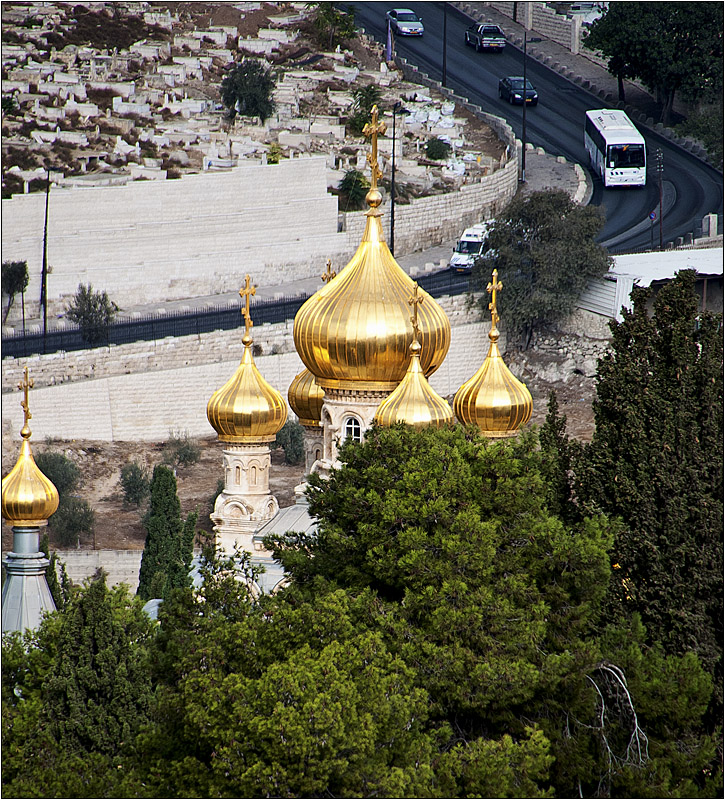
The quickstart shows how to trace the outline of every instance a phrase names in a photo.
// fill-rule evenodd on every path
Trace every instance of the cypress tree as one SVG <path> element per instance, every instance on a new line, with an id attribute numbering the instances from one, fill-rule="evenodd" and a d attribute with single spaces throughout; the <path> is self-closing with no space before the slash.
<path id="1" fill-rule="evenodd" d="M 57 656 L 44 689 L 45 709 L 51 734 L 66 753 L 82 752 L 112 755 L 131 742 L 134 734 L 147 720 L 151 694 L 149 673 L 145 645 L 150 629 L 150 621 L 137 605 L 129 605 L 126 589 L 108 590 L 104 572 L 99 571 L 86 587 L 70 601 L 63 613 L 59 635 Z"/>
<path id="2" fill-rule="evenodd" d="M 145 601 L 155 598 L 166 598 L 172 589 L 188 585 L 188 570 L 189 534 L 182 525 L 176 480 L 172 471 L 167 466 L 159 465 L 154 470 L 151 485 L 151 497 L 149 510 L 144 521 L 147 533 L 140 569 L 137 594 Z M 190 542 L 193 542 L 193 530 Z"/>
<path id="3" fill-rule="evenodd" d="M 723 549 L 723 371 L 722 316 L 698 312 L 698 299 L 694 291 L 695 273 L 687 270 L 663 287 L 654 299 L 652 315 L 648 311 L 652 290 L 634 289 L 633 307 L 620 324 L 612 322 L 612 350 L 600 361 L 594 406 L 596 430 L 577 467 L 577 495 L 625 523 L 615 538 L 613 553 L 612 608 L 639 612 L 651 641 L 660 641 L 669 655 L 695 651 L 715 679 L 715 705 L 721 708 L 723 620 L 722 591 Z"/>

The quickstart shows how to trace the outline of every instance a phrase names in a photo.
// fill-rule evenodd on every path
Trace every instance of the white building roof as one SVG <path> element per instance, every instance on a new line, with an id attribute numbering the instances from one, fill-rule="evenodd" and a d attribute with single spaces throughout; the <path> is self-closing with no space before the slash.
<path id="1" fill-rule="evenodd" d="M 654 282 L 673 279 L 676 273 L 682 270 L 694 269 L 701 276 L 723 276 L 723 247 L 720 248 L 708 248 L 639 253 L 614 256 L 615 265 L 611 268 L 608 274 L 611 278 L 629 277 L 639 286 L 646 287 Z"/>

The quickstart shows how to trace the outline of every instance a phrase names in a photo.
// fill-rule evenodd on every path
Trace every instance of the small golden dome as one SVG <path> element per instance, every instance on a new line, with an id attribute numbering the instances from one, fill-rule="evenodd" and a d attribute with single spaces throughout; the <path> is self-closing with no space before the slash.
<path id="1" fill-rule="evenodd" d="M 24 382 L 19 385 L 25 392 L 25 399 L 21 403 L 25 412 L 25 421 L 21 433 L 23 440 L 18 460 L 12 470 L 2 481 L 2 495 L 1 502 L 3 518 L 12 526 L 25 527 L 38 527 L 45 526 L 49 517 L 57 510 L 59 497 L 56 487 L 39 469 L 34 460 L 29 440 L 32 434 L 27 422 L 31 417 L 28 404 L 28 390 L 34 384 L 28 378 L 28 371 L 26 366 Z"/>
<path id="2" fill-rule="evenodd" d="M 314 375 L 307 369 L 305 369 L 295 377 L 290 385 L 288 392 L 288 400 L 292 409 L 298 417 L 301 425 L 317 427 L 321 419 L 322 408 L 324 400 L 324 391 L 317 385 Z"/>
<path id="3" fill-rule="evenodd" d="M 249 297 L 255 293 L 255 287 L 250 287 L 248 274 L 245 287 L 239 292 L 246 300 L 246 307 L 241 311 L 245 319 L 246 330 L 243 338 L 244 352 L 239 366 L 229 381 L 212 395 L 207 406 L 207 416 L 210 423 L 217 432 L 220 440 L 224 442 L 255 444 L 271 441 L 287 420 L 287 406 L 282 395 L 265 380 L 255 365 L 251 351 L 253 342 L 250 331 L 252 324 L 249 312 Z"/>
<path id="4" fill-rule="evenodd" d="M 405 376 L 409 361 L 409 347 L 413 339 L 409 316 L 409 301 L 414 282 L 398 265 L 384 240 L 379 207 L 382 197 L 377 188 L 377 181 L 381 174 L 377 162 L 377 135 L 385 131 L 385 124 L 377 121 L 377 108 L 373 107 L 372 123 L 365 125 L 364 134 L 372 136 L 372 152 L 367 156 L 372 169 L 371 188 L 366 197 L 369 207 L 362 243 L 344 270 L 304 303 L 296 315 L 293 334 L 298 354 L 321 388 L 385 391 L 392 391 Z M 422 291 L 425 302 L 420 312 L 421 350 L 420 363 L 427 378 L 442 364 L 450 344 L 450 324 L 444 312 L 428 294 Z"/>
<path id="5" fill-rule="evenodd" d="M 376 412 L 375 420 L 379 425 L 390 426 L 398 422 L 404 422 L 416 428 L 432 426 L 438 427 L 453 422 L 453 413 L 448 403 L 431 388 L 421 368 L 419 356 L 421 345 L 415 340 L 410 347 L 411 357 L 407 373 L 396 389 L 381 403 Z"/>
<path id="6" fill-rule="evenodd" d="M 492 327 L 489 333 L 490 345 L 486 359 L 475 375 L 460 387 L 454 399 L 453 409 L 458 420 L 465 424 L 475 423 L 485 436 L 495 438 L 511 436 L 531 418 L 533 404 L 531 395 L 527 387 L 512 374 L 502 359 L 498 346 L 499 332 L 497 328 L 498 316 L 496 306 L 496 292 L 502 290 L 502 284 L 497 281 L 498 273 L 494 269 L 493 280 L 486 289 L 492 294 L 492 302 L 488 305 L 492 313 Z"/>

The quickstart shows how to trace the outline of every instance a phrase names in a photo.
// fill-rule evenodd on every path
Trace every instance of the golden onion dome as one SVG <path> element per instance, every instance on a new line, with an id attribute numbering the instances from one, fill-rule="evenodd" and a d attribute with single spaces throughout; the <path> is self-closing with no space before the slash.
<path id="1" fill-rule="evenodd" d="M 281 394 L 264 379 L 255 364 L 252 355 L 251 319 L 249 315 L 249 297 L 254 294 L 255 287 L 250 287 L 248 274 L 245 288 L 239 292 L 246 297 L 246 308 L 241 312 L 245 318 L 246 331 L 243 338 L 244 352 L 239 366 L 227 383 L 213 394 L 207 405 L 207 416 L 210 423 L 217 432 L 219 439 L 224 442 L 255 444 L 271 441 L 287 420 L 287 406 Z"/>
<path id="2" fill-rule="evenodd" d="M 438 427 L 453 422 L 453 413 L 448 403 L 431 388 L 422 370 L 419 354 L 422 346 L 415 340 L 410 347 L 411 356 L 408 371 L 399 385 L 379 406 L 375 415 L 375 420 L 379 425 L 390 426 L 398 422 L 404 422 L 416 428 L 432 426 Z"/>
<path id="3" fill-rule="evenodd" d="M 59 497 L 56 487 L 40 470 L 35 463 L 29 440 L 32 434 L 27 422 L 31 417 L 28 404 L 28 390 L 33 384 L 28 378 L 28 371 L 26 366 L 25 371 L 25 381 L 19 385 L 25 390 L 25 398 L 22 404 L 25 414 L 25 421 L 21 433 L 23 440 L 18 460 L 12 470 L 2 481 L 2 494 L 1 501 L 2 517 L 12 526 L 25 527 L 40 527 L 46 525 L 48 518 L 58 509 Z"/>
<path id="4" fill-rule="evenodd" d="M 307 369 L 305 369 L 295 377 L 290 385 L 288 392 L 288 400 L 291 407 L 299 419 L 300 425 L 317 427 L 321 420 L 321 416 L 324 399 L 324 391 L 317 385 L 314 375 Z"/>
<path id="5" fill-rule="evenodd" d="M 502 359 L 498 346 L 499 332 L 497 328 L 496 292 L 501 290 L 502 284 L 497 281 L 498 273 L 494 270 L 492 283 L 488 284 L 487 290 L 492 294 L 492 302 L 488 305 L 492 313 L 492 326 L 489 333 L 490 345 L 486 359 L 474 376 L 461 386 L 454 398 L 453 409 L 458 420 L 465 424 L 476 424 L 485 436 L 497 438 L 515 435 L 518 429 L 530 420 L 533 405 L 532 397 L 527 387 L 512 374 Z"/>
<path id="6" fill-rule="evenodd" d="M 384 240 L 379 208 L 382 197 L 376 186 L 379 169 L 377 165 L 377 133 L 384 131 L 384 124 L 377 125 L 377 109 L 373 109 L 373 125 L 365 126 L 374 138 L 370 157 L 373 179 L 366 199 L 369 206 L 366 225 L 360 246 L 344 270 L 305 302 L 296 315 L 293 332 L 295 346 L 301 359 L 322 388 L 392 391 L 405 376 L 409 361 L 409 347 L 413 339 L 409 303 L 414 283 L 397 263 Z M 425 376 L 429 376 L 442 364 L 450 344 L 450 323 L 440 306 L 425 292 L 421 292 L 425 300 L 420 311 L 421 345 L 420 362 Z"/>

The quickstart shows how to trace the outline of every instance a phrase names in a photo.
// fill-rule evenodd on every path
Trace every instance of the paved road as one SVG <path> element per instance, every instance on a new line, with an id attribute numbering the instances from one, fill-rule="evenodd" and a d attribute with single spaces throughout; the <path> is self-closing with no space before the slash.
<path id="1" fill-rule="evenodd" d="M 530 57 L 527 64 L 527 75 L 540 92 L 539 107 L 527 109 L 527 140 L 554 155 L 561 155 L 586 167 L 587 158 L 583 143 L 584 110 L 608 106 L 605 102 Z M 644 132 L 652 167 L 656 148 L 662 148 L 664 155 L 663 195 L 663 236 L 665 243 L 691 231 L 706 213 L 723 213 L 723 178 L 721 174 L 654 131 L 647 128 Z M 497 97 L 498 79 L 508 75 L 520 75 L 523 70 L 523 52 L 509 42 L 503 54 L 478 53 L 464 45 L 464 32 L 471 20 L 447 3 L 447 85 L 490 112 L 507 118 L 518 137 L 522 135 L 522 111 Z M 649 213 L 659 208 L 659 189 L 655 174 L 651 171 L 645 189 L 604 189 L 598 179 L 594 179 L 593 203 L 604 207 L 608 218 L 600 240 L 613 252 L 625 252 L 648 248 L 650 244 Z M 441 3 L 408 3 L 424 20 L 426 31 L 422 38 L 397 37 L 396 52 L 440 81 L 443 44 L 443 12 Z M 386 3 L 361 3 L 356 8 L 357 21 L 369 33 L 384 42 Z M 583 57 L 565 53 L 574 70 L 602 81 L 607 72 Z M 517 27 L 522 33 L 524 29 L 508 20 L 505 26 L 511 40 Z M 545 40 L 531 47 L 543 52 L 553 44 Z M 495 21 L 500 22 L 505 18 L 488 8 L 485 12 Z M 558 47 L 559 59 L 563 49 Z"/>

